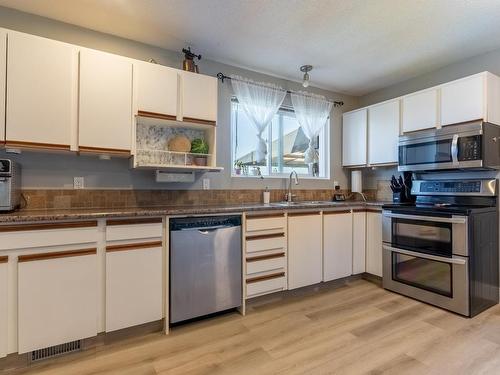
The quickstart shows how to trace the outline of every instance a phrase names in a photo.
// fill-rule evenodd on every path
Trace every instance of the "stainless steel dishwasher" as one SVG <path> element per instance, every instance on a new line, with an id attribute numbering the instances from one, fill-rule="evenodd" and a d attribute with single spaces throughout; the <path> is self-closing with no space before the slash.
<path id="1" fill-rule="evenodd" d="M 241 216 L 212 216 L 206 217 L 177 218 L 170 220 L 170 323 L 175 323 L 221 311 L 237 307 L 242 304 L 242 279 Z"/>

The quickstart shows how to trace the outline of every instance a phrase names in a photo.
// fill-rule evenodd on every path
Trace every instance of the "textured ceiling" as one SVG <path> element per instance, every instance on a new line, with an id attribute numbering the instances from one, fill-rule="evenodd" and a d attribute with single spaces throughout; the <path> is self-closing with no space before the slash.
<path id="1" fill-rule="evenodd" d="M 168 49 L 179 51 L 184 46 L 191 45 L 195 51 L 210 59 L 294 80 L 300 80 L 299 65 L 311 64 L 315 67 L 311 74 L 311 85 L 355 95 L 362 95 L 468 57 L 483 53 L 500 47 L 500 0 L 495 0 L 0 0 L 1 5 Z"/>

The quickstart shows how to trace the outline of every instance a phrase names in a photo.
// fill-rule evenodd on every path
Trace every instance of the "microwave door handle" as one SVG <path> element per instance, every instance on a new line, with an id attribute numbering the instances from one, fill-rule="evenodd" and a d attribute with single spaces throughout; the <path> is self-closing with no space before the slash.
<path id="1" fill-rule="evenodd" d="M 459 137 L 458 134 L 454 134 L 452 139 L 451 148 L 452 163 L 455 165 L 457 165 L 459 164 L 458 157 L 458 141 Z"/>
<path id="2" fill-rule="evenodd" d="M 458 217 L 454 216 L 450 218 L 435 216 L 412 215 L 408 214 L 398 214 L 384 211 L 383 214 L 384 217 L 395 218 L 407 219 L 414 220 L 418 220 L 434 222 L 439 222 L 457 224 L 466 224 L 466 217 Z"/>
<path id="3" fill-rule="evenodd" d="M 467 260 L 459 258 L 451 258 L 431 255 L 418 252 L 411 251 L 397 248 L 385 245 L 383 245 L 383 249 L 387 251 L 396 252 L 405 255 L 412 256 L 420 258 L 425 259 L 442 262 L 452 264 L 465 265 Z"/>

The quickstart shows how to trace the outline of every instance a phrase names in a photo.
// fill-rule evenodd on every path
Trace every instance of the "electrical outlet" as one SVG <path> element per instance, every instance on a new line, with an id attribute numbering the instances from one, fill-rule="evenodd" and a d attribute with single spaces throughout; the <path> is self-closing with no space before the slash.
<path id="1" fill-rule="evenodd" d="M 203 180 L 203 190 L 209 190 L 210 188 L 210 179 L 206 178 L 204 179 Z"/>
<path id="2" fill-rule="evenodd" d="M 84 189 L 84 177 L 74 177 L 74 189 Z"/>

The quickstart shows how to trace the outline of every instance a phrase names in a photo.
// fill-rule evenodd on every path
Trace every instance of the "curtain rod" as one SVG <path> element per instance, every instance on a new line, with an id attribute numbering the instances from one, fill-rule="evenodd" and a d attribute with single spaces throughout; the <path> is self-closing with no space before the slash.
<path id="1" fill-rule="evenodd" d="M 225 79 L 229 80 L 233 79 L 229 76 L 224 75 L 224 74 L 220 72 L 217 75 L 217 77 L 223 84 Z M 344 102 L 342 101 L 333 101 L 334 108 L 335 107 L 340 107 L 344 105 Z M 289 90 L 285 91 L 289 94 L 290 94 L 293 92 Z"/>

